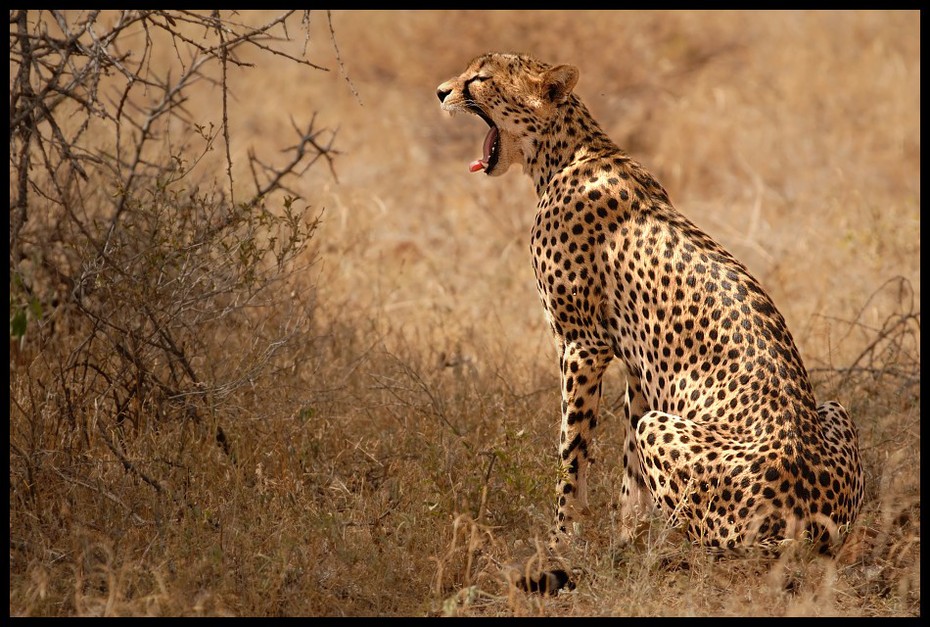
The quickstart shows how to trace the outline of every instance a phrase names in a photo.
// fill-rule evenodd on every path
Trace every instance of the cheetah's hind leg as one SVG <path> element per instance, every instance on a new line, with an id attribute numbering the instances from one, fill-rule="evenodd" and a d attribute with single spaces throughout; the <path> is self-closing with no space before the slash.
<path id="1" fill-rule="evenodd" d="M 681 526 L 689 539 L 711 550 L 722 548 L 732 549 L 757 536 L 757 530 L 751 529 L 753 516 L 759 510 L 751 490 L 761 490 L 760 466 L 746 460 L 751 445 L 729 439 L 708 425 L 680 416 L 659 411 L 649 411 L 638 421 L 635 431 L 635 442 L 643 476 L 656 507 L 668 518 L 670 527 Z"/>

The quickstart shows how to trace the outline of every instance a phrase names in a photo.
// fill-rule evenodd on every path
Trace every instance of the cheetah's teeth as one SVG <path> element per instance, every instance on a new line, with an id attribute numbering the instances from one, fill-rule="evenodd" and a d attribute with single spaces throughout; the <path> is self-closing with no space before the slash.
<path id="1" fill-rule="evenodd" d="M 483 157 L 470 163 L 469 168 L 470 172 L 478 172 L 487 168 L 490 160 L 495 151 L 499 136 L 498 129 L 492 125 L 487 134 L 483 143 Z"/>

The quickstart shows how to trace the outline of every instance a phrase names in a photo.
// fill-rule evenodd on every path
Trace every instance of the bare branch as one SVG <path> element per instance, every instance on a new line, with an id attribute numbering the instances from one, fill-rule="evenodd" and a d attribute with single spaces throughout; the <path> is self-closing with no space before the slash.
<path id="1" fill-rule="evenodd" d="M 62 438 L 74 438 L 76 458 L 105 446 L 129 474 L 150 485 L 161 498 L 174 495 L 171 485 L 126 453 L 131 431 L 168 418 L 215 430 L 215 442 L 232 458 L 229 401 L 273 372 L 309 331 L 310 314 L 279 305 L 292 290 L 281 287 L 315 259 L 309 246 L 319 220 L 286 184 L 324 158 L 334 176 L 334 132 L 316 127 L 316 115 L 286 154 L 284 165 L 266 165 L 249 151 L 255 190 L 239 190 L 234 175 L 229 99 L 236 85 L 230 66 L 248 67 L 268 54 L 323 71 L 327 69 L 287 52 L 289 10 L 253 27 L 220 11 L 16 11 L 10 11 L 10 287 L 11 334 L 19 353 L 44 362 L 35 384 L 49 389 L 46 407 L 31 406 Z M 219 86 L 222 125 L 203 127 L 187 108 L 191 88 L 202 80 Z M 221 133 L 224 142 L 225 178 L 197 167 Z M 210 359 L 227 351 L 225 341 L 232 334 L 242 342 L 232 359 Z M 100 495 L 121 506 L 128 502 L 111 489 L 99 488 Z M 57 478 L 92 489 L 93 481 L 72 482 L 79 473 L 67 471 Z M 241 45 L 254 54 L 247 63 L 237 56 Z M 246 204 L 235 202 L 243 192 L 251 198 Z"/>
<path id="2" fill-rule="evenodd" d="M 845 387 L 859 381 L 871 379 L 876 381 L 888 377 L 898 380 L 902 388 L 913 388 L 919 395 L 920 375 L 920 311 L 916 307 L 914 290 L 904 277 L 896 277 L 889 280 L 871 294 L 851 321 L 831 317 L 827 319 L 844 324 L 847 328 L 839 342 L 844 342 L 857 330 L 865 334 L 866 344 L 848 366 L 838 366 L 811 368 L 810 372 L 839 377 L 837 387 Z M 864 322 L 866 312 L 873 308 L 872 303 L 881 295 L 891 291 L 898 309 L 886 317 L 878 328 Z"/>
<path id="3" fill-rule="evenodd" d="M 308 147 L 313 148 L 313 155 L 307 163 L 304 171 L 311 166 L 321 157 L 326 159 L 333 177 L 337 180 L 332 157 L 338 153 L 333 148 L 336 132 L 315 129 L 316 114 L 314 114 L 306 131 L 300 131 L 292 119 L 292 123 L 299 136 L 298 143 L 284 150 L 293 153 L 290 161 L 282 167 L 276 169 L 263 163 L 250 151 L 249 160 L 256 189 L 256 193 L 248 204 L 251 206 L 256 204 L 271 191 L 280 187 L 283 179 L 295 171 L 298 166 L 308 157 Z M 268 180 L 265 184 L 260 183 L 254 166 L 259 165 Z M 318 143 L 318 137 L 325 132 L 330 132 L 330 137 L 326 144 Z"/>
<path id="4" fill-rule="evenodd" d="M 220 50 L 220 59 L 222 70 L 222 126 L 224 138 L 227 166 L 227 174 L 230 186 L 230 202 L 235 205 L 235 196 L 230 147 L 227 97 L 228 93 L 227 70 L 228 49 L 225 43 L 224 31 L 219 11 L 215 10 L 213 13 L 216 24 L 216 31 L 221 43 Z"/>
<path id="5" fill-rule="evenodd" d="M 346 71 L 336 42 L 335 31 L 333 27 L 331 11 L 327 10 L 327 18 L 330 31 L 331 39 L 337 59 L 337 62 L 350 89 L 361 106 L 363 104 L 359 94 L 349 77 Z"/>

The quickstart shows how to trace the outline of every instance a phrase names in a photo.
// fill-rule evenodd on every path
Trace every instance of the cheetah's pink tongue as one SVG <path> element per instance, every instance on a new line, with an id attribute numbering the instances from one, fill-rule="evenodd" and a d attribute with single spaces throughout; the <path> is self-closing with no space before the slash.
<path id="1" fill-rule="evenodd" d="M 477 172 L 485 169 L 491 156 L 491 152 L 498 137 L 498 129 L 495 127 L 491 127 L 488 132 L 484 141 L 483 148 L 483 158 L 475 161 L 471 162 L 469 168 L 470 172 Z"/>

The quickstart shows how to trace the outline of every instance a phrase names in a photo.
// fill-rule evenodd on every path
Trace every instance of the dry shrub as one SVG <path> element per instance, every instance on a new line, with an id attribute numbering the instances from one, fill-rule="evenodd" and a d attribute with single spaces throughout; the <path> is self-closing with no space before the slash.
<path id="1" fill-rule="evenodd" d="M 289 178 L 331 155 L 332 133 L 310 126 L 300 131 L 285 161 L 270 166 L 251 156 L 252 190 L 234 181 L 225 112 L 227 66 L 238 64 L 239 49 L 251 46 L 271 55 L 287 14 L 253 26 L 223 15 L 165 11 L 126 11 L 108 14 L 17 11 L 11 14 L 10 443 L 11 577 L 17 589 L 25 575 L 38 582 L 15 612 L 98 614 L 180 610 L 157 600 L 165 579 L 142 577 L 119 548 L 155 530 L 152 542 L 184 516 L 213 521 L 187 494 L 190 484 L 204 479 L 197 466 L 206 461 L 236 473 L 236 422 L 260 416 L 267 402 L 288 396 L 276 380 L 294 367 L 308 347 L 313 321 L 313 292 L 293 282 L 314 260 L 313 239 L 319 216 L 285 189 Z M 200 125 L 184 110 L 187 96 L 197 83 L 215 80 L 220 89 L 223 124 Z M 226 145 L 226 180 L 196 166 L 216 145 Z M 168 49 L 175 58 L 173 69 L 153 68 L 152 57 Z M 121 601 L 126 594 L 139 602 L 128 611 Z M 203 599 L 194 599 L 183 611 L 198 611 Z M 224 604 L 214 599 L 209 611 L 223 612 Z M 303 58 L 289 57 L 293 63 L 314 66 Z"/>

